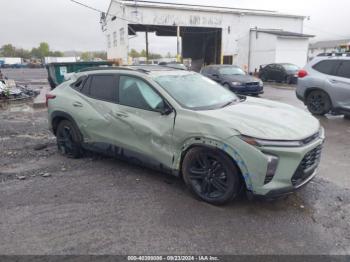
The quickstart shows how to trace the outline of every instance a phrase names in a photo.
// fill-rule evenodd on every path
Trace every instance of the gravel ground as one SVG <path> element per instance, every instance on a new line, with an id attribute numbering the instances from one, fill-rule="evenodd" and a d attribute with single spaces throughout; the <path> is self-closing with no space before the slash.
<path id="1" fill-rule="evenodd" d="M 256 200 L 250 201 L 243 196 L 226 206 L 216 207 L 194 199 L 186 189 L 184 184 L 180 179 L 91 153 L 81 159 L 68 159 L 58 154 L 53 136 L 47 129 L 47 114 L 45 110 L 34 110 L 24 105 L 15 105 L 0 113 L 0 254 L 58 254 L 214 254 L 350 254 L 350 192 L 348 173 L 350 166 L 348 134 L 350 123 L 338 117 L 321 119 L 327 130 L 327 139 L 319 175 L 306 187 L 290 197 L 273 201 Z M 266 87 L 265 97 L 302 106 L 295 98 L 293 90 Z"/>

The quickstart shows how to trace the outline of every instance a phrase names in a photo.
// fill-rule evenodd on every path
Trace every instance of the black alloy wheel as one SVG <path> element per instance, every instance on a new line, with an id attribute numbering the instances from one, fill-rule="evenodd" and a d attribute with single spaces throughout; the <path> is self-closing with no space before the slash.
<path id="1" fill-rule="evenodd" d="M 61 154 L 71 158 L 76 158 L 80 157 L 82 152 L 81 143 L 81 139 L 78 130 L 73 126 L 71 122 L 67 120 L 62 120 L 59 124 L 57 128 L 56 137 L 58 149 Z"/>
<path id="2" fill-rule="evenodd" d="M 312 114 L 317 115 L 323 115 L 329 112 L 331 108 L 331 103 L 328 95 L 324 92 L 319 90 L 315 90 L 310 93 L 307 97 L 306 102 L 308 109 Z"/>
<path id="3" fill-rule="evenodd" d="M 184 159 L 182 169 L 185 181 L 190 190 L 201 199 L 212 204 L 222 204 L 226 203 L 232 199 L 238 194 L 240 181 L 239 180 L 239 175 L 238 170 L 231 159 L 221 151 L 213 149 L 197 147 L 189 150 Z"/>

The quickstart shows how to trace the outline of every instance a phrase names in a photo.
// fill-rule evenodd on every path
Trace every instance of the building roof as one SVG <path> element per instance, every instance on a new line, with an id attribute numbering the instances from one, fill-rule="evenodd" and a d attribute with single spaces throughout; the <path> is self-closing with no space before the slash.
<path id="1" fill-rule="evenodd" d="M 282 37 L 291 37 L 310 38 L 315 36 L 313 35 L 305 34 L 293 32 L 281 30 L 279 29 L 252 29 L 252 31 L 255 31 L 270 34 Z"/>
<path id="2" fill-rule="evenodd" d="M 176 3 L 164 2 L 151 1 L 137 0 L 138 1 L 132 0 L 111 0 L 111 4 L 114 2 L 123 4 L 127 6 L 138 7 L 147 7 L 154 8 L 171 9 L 184 10 L 197 11 L 201 11 L 221 13 L 231 13 L 246 14 L 263 15 L 285 17 L 289 17 L 303 19 L 305 18 L 305 16 L 281 13 L 274 11 L 258 9 L 251 9 L 237 8 L 217 6 L 201 5 Z M 109 14 L 109 9 L 108 12 Z"/>
<path id="3" fill-rule="evenodd" d="M 341 45 L 350 45 L 350 39 L 344 39 L 342 40 L 337 40 L 323 41 L 319 41 L 310 45 L 310 48 L 314 49 L 323 48 L 332 48 L 339 47 Z"/>

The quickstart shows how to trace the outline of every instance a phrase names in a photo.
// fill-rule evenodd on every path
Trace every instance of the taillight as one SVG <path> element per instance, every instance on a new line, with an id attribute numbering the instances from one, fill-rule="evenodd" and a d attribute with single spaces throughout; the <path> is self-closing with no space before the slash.
<path id="1" fill-rule="evenodd" d="M 298 75 L 299 78 L 302 78 L 308 75 L 307 71 L 305 70 L 299 70 Z"/>
<path id="2" fill-rule="evenodd" d="M 48 105 L 48 100 L 56 98 L 56 96 L 51 94 L 46 94 L 46 108 Z"/>

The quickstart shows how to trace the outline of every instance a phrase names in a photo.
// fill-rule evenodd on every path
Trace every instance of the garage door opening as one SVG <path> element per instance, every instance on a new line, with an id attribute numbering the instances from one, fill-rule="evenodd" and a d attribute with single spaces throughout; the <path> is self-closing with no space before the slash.
<path id="1" fill-rule="evenodd" d="M 180 27 L 181 47 L 182 45 L 181 55 L 183 59 L 192 59 L 192 70 L 199 71 L 203 65 L 216 64 L 221 64 L 221 50 L 222 28 L 194 27 Z M 177 26 L 158 26 L 152 25 L 128 24 L 129 31 L 129 35 L 136 35 L 137 32 L 155 32 L 156 36 L 168 36 L 177 37 Z"/>

